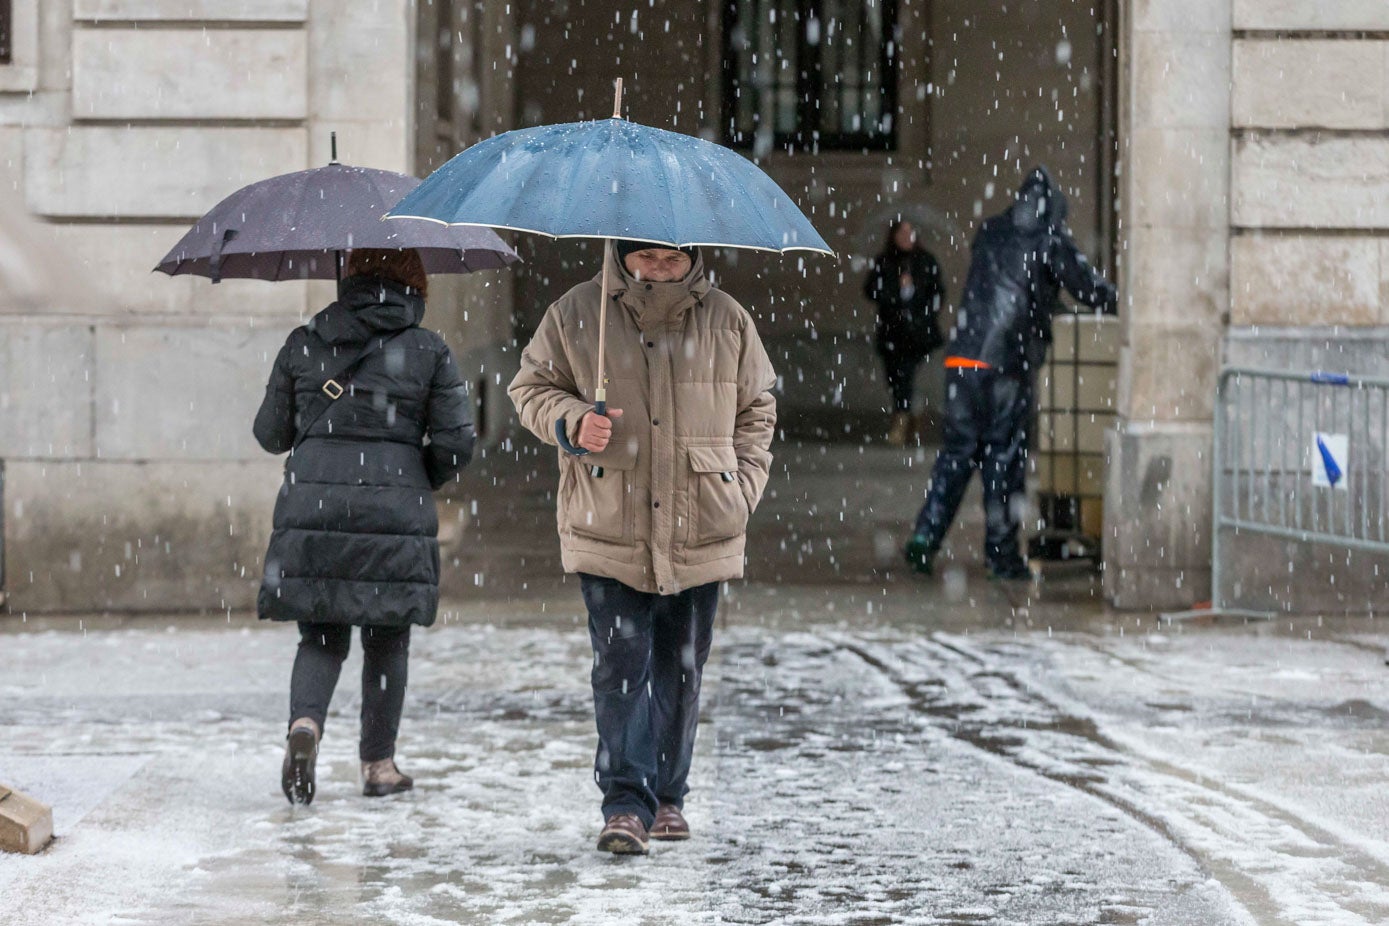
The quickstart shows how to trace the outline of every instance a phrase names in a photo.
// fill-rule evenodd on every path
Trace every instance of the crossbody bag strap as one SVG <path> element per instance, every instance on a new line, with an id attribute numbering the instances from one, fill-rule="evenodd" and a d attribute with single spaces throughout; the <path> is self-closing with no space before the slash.
<path id="1" fill-rule="evenodd" d="M 315 393 L 313 403 L 305 408 L 300 418 L 301 424 L 293 446 L 297 448 L 307 437 L 312 428 L 335 401 L 347 392 L 351 385 L 351 378 L 366 358 L 379 349 L 383 349 L 388 344 L 409 329 L 403 329 L 386 338 L 372 337 L 349 362 L 338 370 L 321 385 L 319 391 Z"/>

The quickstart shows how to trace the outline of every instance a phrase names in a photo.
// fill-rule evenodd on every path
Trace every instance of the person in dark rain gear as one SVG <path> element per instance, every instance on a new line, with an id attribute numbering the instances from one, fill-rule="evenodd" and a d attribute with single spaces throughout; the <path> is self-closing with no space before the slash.
<path id="1" fill-rule="evenodd" d="M 889 225 L 883 252 L 875 259 L 865 280 L 863 290 L 866 297 L 877 304 L 875 347 L 883 363 L 893 403 L 893 412 L 887 442 L 902 447 L 919 429 L 912 414 L 915 376 L 922 362 L 943 343 L 937 316 L 946 296 L 939 265 L 931 253 L 919 244 L 915 227 L 906 220 L 898 219 Z"/>
<path id="2" fill-rule="evenodd" d="M 364 795 L 379 796 L 410 789 L 414 783 L 394 765 L 395 745 L 405 695 L 410 628 L 434 623 L 438 600 L 439 559 L 434 491 L 453 479 L 471 459 L 474 439 L 469 397 L 451 352 L 439 334 L 420 327 L 428 288 L 423 264 L 416 250 L 353 250 L 338 299 L 291 333 L 276 359 L 253 429 L 258 442 L 270 453 L 290 452 L 277 502 L 257 606 L 261 619 L 298 622 L 300 640 L 291 678 L 290 725 L 282 771 L 282 789 L 291 803 L 311 803 L 316 789 L 315 760 L 328 706 L 355 626 L 360 627 L 364 654 L 360 743 Z"/>
<path id="3" fill-rule="evenodd" d="M 594 764 L 605 823 L 596 845 L 600 851 L 643 855 L 650 839 L 683 840 L 691 835 L 683 810 L 698 721 L 701 674 L 710 651 L 721 582 L 743 576 L 747 524 L 768 482 L 775 420 L 775 374 L 747 310 L 708 281 L 699 251 L 621 240 L 612 249 L 609 290 L 602 294 L 602 275 L 575 287 L 550 307 L 526 349 L 509 391 L 524 426 L 546 443 L 556 445 L 556 423 L 564 421 L 569 441 L 591 452 L 582 456 L 561 453 L 557 516 L 564 569 L 580 576 L 594 658 L 591 677 L 599 742 Z M 600 416 L 586 397 L 594 394 L 601 299 L 608 298 L 607 333 L 609 408 Z"/>
<path id="4" fill-rule="evenodd" d="M 1023 181 L 1009 209 L 986 220 L 973 239 L 971 263 L 946 358 L 946 405 L 942 444 L 933 470 L 928 494 L 904 553 L 911 567 L 928 575 L 975 467 L 982 469 L 986 523 L 985 558 L 993 577 L 1023 580 L 1031 575 L 1019 550 L 1018 537 L 1035 378 L 1051 340 L 1051 323 L 1061 287 L 1085 305 L 1113 312 L 1116 302 L 1116 290 L 1085 260 L 1065 226 L 1067 200 L 1044 167 L 1036 167 Z"/>

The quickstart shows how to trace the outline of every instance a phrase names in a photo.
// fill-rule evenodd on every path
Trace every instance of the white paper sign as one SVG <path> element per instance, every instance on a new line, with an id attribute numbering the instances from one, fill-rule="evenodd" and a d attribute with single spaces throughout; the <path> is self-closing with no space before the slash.
<path id="1" fill-rule="evenodd" d="M 1314 486 L 1331 488 L 1346 491 L 1348 486 L 1348 435 L 1316 432 L 1312 443 L 1312 481 Z"/>

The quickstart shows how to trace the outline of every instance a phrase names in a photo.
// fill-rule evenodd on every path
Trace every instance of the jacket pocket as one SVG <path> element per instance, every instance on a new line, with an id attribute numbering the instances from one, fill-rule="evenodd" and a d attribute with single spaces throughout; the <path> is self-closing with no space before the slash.
<path id="1" fill-rule="evenodd" d="M 750 513 L 739 482 L 736 455 L 732 446 L 711 446 L 707 447 L 690 447 L 688 451 L 691 471 L 690 490 L 690 528 L 691 546 L 697 546 L 739 536 L 745 532 Z"/>
<path id="2" fill-rule="evenodd" d="M 561 504 L 566 526 L 574 534 L 615 543 L 632 543 L 634 534 L 633 487 L 633 473 L 636 463 L 636 454 L 616 452 L 611 448 L 600 456 L 593 454 L 577 457 L 562 457 L 565 474 L 561 482 Z"/>

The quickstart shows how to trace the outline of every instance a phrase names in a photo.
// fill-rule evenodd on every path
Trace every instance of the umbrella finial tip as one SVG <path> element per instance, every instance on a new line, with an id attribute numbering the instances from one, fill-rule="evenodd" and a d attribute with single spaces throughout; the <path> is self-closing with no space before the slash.
<path id="1" fill-rule="evenodd" d="M 337 135 L 336 131 L 330 132 L 330 139 L 331 157 L 330 164 L 339 164 L 337 149 Z"/>
<path id="2" fill-rule="evenodd" d="M 621 109 L 623 86 L 623 78 L 619 77 L 615 81 L 615 90 L 613 118 L 621 118 Z"/>

